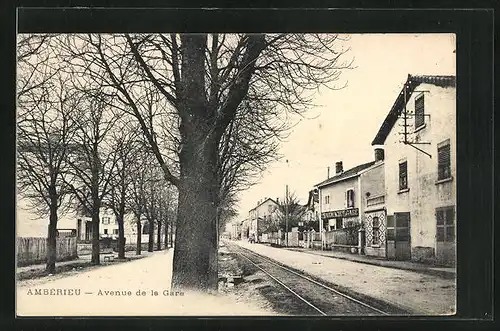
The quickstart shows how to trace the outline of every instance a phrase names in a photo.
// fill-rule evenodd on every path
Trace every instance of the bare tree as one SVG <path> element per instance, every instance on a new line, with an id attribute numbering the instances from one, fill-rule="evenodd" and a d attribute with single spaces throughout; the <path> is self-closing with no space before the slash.
<path id="1" fill-rule="evenodd" d="M 145 210 L 145 202 L 146 196 L 145 192 L 146 182 L 146 173 L 148 165 L 144 163 L 147 159 L 146 157 L 147 153 L 140 149 L 136 154 L 136 162 L 131 165 L 130 178 L 131 176 L 131 185 L 128 191 L 126 202 L 127 204 L 127 208 L 132 211 L 135 219 L 136 231 L 136 255 L 140 255 L 142 250 L 142 216 L 144 216 Z"/>
<path id="2" fill-rule="evenodd" d="M 132 168 L 133 163 L 137 161 L 137 153 L 139 148 L 138 139 L 137 128 L 130 126 L 128 122 L 124 118 L 110 134 L 110 138 L 114 153 L 116 153 L 116 164 L 113 170 L 114 174 L 111 179 L 110 186 L 110 193 L 103 202 L 105 206 L 112 210 L 115 215 L 118 225 L 118 259 L 125 259 L 125 247 L 124 224 L 125 215 L 129 211 L 127 201 L 127 192 L 131 185 L 133 179 Z"/>
<path id="3" fill-rule="evenodd" d="M 314 93 L 322 86 L 335 87 L 330 84 L 337 80 L 342 70 L 349 67 L 350 63 L 342 63 L 341 58 L 345 50 L 339 48 L 341 41 L 338 35 L 286 34 L 271 35 L 257 34 L 243 35 L 207 34 L 159 35 L 87 36 L 79 41 L 85 43 L 85 53 L 80 49 L 70 54 L 84 63 L 84 72 L 96 80 L 104 82 L 110 94 L 115 93 L 126 109 L 130 109 L 138 121 L 166 180 L 177 187 L 179 192 L 173 272 L 173 286 L 203 289 L 217 289 L 217 207 L 223 200 L 224 192 L 221 188 L 226 180 L 232 186 L 235 182 L 223 177 L 224 162 L 236 153 L 229 153 L 222 157 L 225 135 L 229 146 L 238 140 L 231 140 L 231 124 L 247 119 L 247 133 L 265 137 L 276 137 L 288 129 L 292 114 L 301 114 L 311 106 Z M 148 114 L 142 105 L 143 90 L 158 92 L 166 116 L 175 122 L 176 133 L 170 134 L 171 140 L 177 140 L 178 174 L 172 166 L 156 139 L 155 132 L 148 123 Z M 251 164 L 248 158 L 242 158 L 240 168 L 228 171 L 244 182 L 253 168 L 242 166 Z M 240 142 L 249 144 L 248 152 L 255 149 L 254 139 L 240 135 Z M 92 70 L 91 64 L 97 66 L 100 70 Z"/>
<path id="4" fill-rule="evenodd" d="M 49 216 L 48 237 L 48 251 L 46 268 L 49 273 L 55 273 L 57 224 L 62 204 L 67 200 L 68 186 L 64 183 L 69 171 L 66 157 L 73 147 L 71 142 L 76 130 L 76 124 L 73 116 L 80 101 L 78 94 L 67 86 L 68 79 L 59 74 L 48 81 L 44 81 L 43 85 L 27 90 L 21 95 L 18 110 L 17 139 L 18 148 L 17 153 L 17 166 L 18 190 L 20 194 L 31 201 L 33 209 L 39 214 Z"/>
<path id="5" fill-rule="evenodd" d="M 102 95 L 94 94 L 91 90 L 87 90 L 80 106 L 80 112 L 74 116 L 77 121 L 77 132 L 72 142 L 78 147 L 75 152 L 69 155 L 68 162 L 71 167 L 71 180 L 67 182 L 71 189 L 73 198 L 81 209 L 92 218 L 92 252 L 91 263 L 95 265 L 100 264 L 100 213 L 105 198 L 110 192 L 112 188 L 112 181 L 115 174 L 114 169 L 117 163 L 118 155 L 115 151 L 111 142 L 110 135 L 118 116 L 107 109 L 107 102 Z"/>
<path id="6" fill-rule="evenodd" d="M 17 91 L 18 103 L 23 101 L 22 97 L 28 93 L 35 94 L 44 92 L 35 90 L 44 89 L 44 85 L 54 78 L 58 71 L 56 69 L 58 64 L 53 61 L 56 57 L 52 43 L 55 36 L 44 34 L 17 34 Z"/>

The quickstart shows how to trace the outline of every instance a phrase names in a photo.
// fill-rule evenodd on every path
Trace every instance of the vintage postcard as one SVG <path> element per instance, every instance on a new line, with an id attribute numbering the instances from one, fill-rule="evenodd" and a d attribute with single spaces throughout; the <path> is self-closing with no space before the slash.
<path id="1" fill-rule="evenodd" d="M 418 34 L 207 33 L 19 34 L 17 40 L 17 93 L 16 316 L 159 316 L 200 315 L 223 316 L 350 316 L 453 315 L 456 311 L 456 234 L 458 219 L 456 208 L 456 41 L 455 34 L 422 33 Z"/>

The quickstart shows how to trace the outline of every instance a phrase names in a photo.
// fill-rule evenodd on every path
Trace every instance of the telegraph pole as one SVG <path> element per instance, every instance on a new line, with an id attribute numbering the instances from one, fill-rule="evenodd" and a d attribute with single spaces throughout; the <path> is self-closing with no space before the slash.
<path id="1" fill-rule="evenodd" d="M 288 183 L 286 186 L 285 204 L 285 229 L 286 243 L 287 248 L 288 246 Z"/>
<path id="2" fill-rule="evenodd" d="M 288 204 L 289 204 L 288 184 L 286 184 L 285 201 L 285 229 L 286 243 L 287 248 L 288 246 Z M 286 160 L 287 167 L 289 170 L 289 164 L 288 160 Z"/>

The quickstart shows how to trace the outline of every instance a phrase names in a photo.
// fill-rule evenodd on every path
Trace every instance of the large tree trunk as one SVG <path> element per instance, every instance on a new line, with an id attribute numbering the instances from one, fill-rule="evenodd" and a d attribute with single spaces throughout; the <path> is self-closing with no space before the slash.
<path id="1" fill-rule="evenodd" d="M 169 243 L 170 247 L 173 247 L 174 244 L 173 239 L 173 235 L 174 227 L 173 223 L 170 224 L 169 239 Z"/>
<path id="2" fill-rule="evenodd" d="M 157 251 L 160 251 L 161 249 L 161 222 L 158 221 L 157 224 L 158 224 L 157 235 Z"/>
<path id="3" fill-rule="evenodd" d="M 165 249 L 168 249 L 168 222 L 169 221 L 165 220 L 165 239 L 164 237 L 165 243 Z"/>
<path id="4" fill-rule="evenodd" d="M 56 264 L 57 251 L 56 253 L 57 233 L 57 201 L 51 201 L 49 221 L 48 231 L 47 250 L 47 254 L 46 269 L 48 273 L 54 274 L 56 269 L 55 262 Z M 54 198 L 50 200 L 55 200 Z"/>
<path id="5" fill-rule="evenodd" d="M 99 265 L 100 263 L 100 246 L 99 221 L 100 223 L 99 214 L 99 208 L 95 209 L 92 212 L 92 249 L 91 264 L 94 265 Z"/>
<path id="6" fill-rule="evenodd" d="M 136 250 L 136 255 L 141 255 L 142 247 L 142 228 L 140 219 L 138 219 L 136 224 L 137 230 Z"/>
<path id="7" fill-rule="evenodd" d="M 125 259 L 125 247 L 124 226 L 124 213 L 120 212 L 117 218 L 118 226 L 118 259 Z"/>
<path id="8" fill-rule="evenodd" d="M 149 228 L 149 235 L 148 248 L 148 252 L 153 252 L 154 248 L 154 221 L 152 220 L 148 220 Z"/>
<path id="9" fill-rule="evenodd" d="M 183 288 L 205 290 L 216 290 L 218 281 L 216 222 L 216 208 L 215 204 L 216 190 L 215 164 L 216 158 L 215 151 L 204 155 L 190 153 L 183 156 L 192 160 L 183 164 L 183 179 L 179 189 L 179 204 L 175 238 L 172 287 L 177 288 Z"/>
<path id="10" fill-rule="evenodd" d="M 181 136 L 182 147 L 179 154 L 180 168 L 180 181 L 178 187 L 179 194 L 173 265 L 172 288 L 179 289 L 216 290 L 218 281 L 217 266 L 216 231 L 216 213 L 217 179 L 216 175 L 218 152 L 217 147 L 218 143 L 212 127 L 217 109 L 208 107 L 205 89 L 205 61 L 206 35 L 182 35 L 182 63 L 181 78 L 182 84 L 181 99 L 178 105 L 181 121 L 179 129 Z"/>

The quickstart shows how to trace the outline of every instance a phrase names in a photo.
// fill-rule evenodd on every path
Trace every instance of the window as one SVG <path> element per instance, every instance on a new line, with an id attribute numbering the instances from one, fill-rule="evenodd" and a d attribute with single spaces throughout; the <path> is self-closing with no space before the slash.
<path id="1" fill-rule="evenodd" d="M 341 218 L 337 218 L 336 221 L 336 227 L 334 228 L 338 229 L 342 229 L 343 225 L 343 219 Z"/>
<path id="2" fill-rule="evenodd" d="M 347 191 L 346 194 L 347 208 L 353 208 L 354 206 L 354 190 L 351 189 Z"/>
<path id="3" fill-rule="evenodd" d="M 438 180 L 441 180 L 451 178 L 451 173 L 450 150 L 450 146 L 449 142 L 446 142 L 446 143 L 440 146 L 438 144 Z"/>
<path id="4" fill-rule="evenodd" d="M 143 226 L 142 229 L 142 234 L 148 234 L 149 232 L 149 222 L 147 221 L 145 221 Z"/>
<path id="5" fill-rule="evenodd" d="M 108 235 L 106 234 L 108 234 L 108 229 L 104 229 L 104 234 Z"/>
<path id="6" fill-rule="evenodd" d="M 330 197 L 331 196 L 327 195 L 325 197 L 325 204 L 330 204 Z"/>
<path id="7" fill-rule="evenodd" d="M 446 207 L 444 208 L 440 208 L 436 209 L 436 213 L 437 233 L 436 237 L 438 242 L 454 242 L 455 238 L 455 216 L 454 207 Z"/>
<path id="8" fill-rule="evenodd" d="M 110 224 L 110 218 L 108 217 L 103 217 L 102 220 L 102 224 Z"/>
<path id="9" fill-rule="evenodd" d="M 405 161 L 399 163 L 399 190 L 403 190 L 408 189 L 408 180 L 407 165 L 407 161 Z"/>
<path id="10" fill-rule="evenodd" d="M 372 222 L 372 243 L 373 245 L 377 245 L 380 243 L 379 240 L 379 232 L 380 222 L 378 217 L 373 217 Z"/>
<path id="11" fill-rule="evenodd" d="M 114 235 L 118 235 L 118 231 L 119 233 L 118 229 L 113 229 L 113 233 Z"/>
<path id="12" fill-rule="evenodd" d="M 424 94 L 421 94 L 421 95 L 415 98 L 415 129 L 419 128 L 425 124 L 424 105 Z"/>

